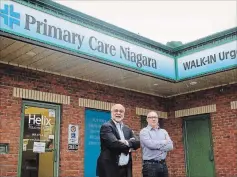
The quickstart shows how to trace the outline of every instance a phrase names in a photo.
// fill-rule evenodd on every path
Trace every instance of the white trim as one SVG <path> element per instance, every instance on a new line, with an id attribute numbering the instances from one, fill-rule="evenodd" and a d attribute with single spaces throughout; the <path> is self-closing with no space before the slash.
<path id="1" fill-rule="evenodd" d="M 166 119 L 169 117 L 167 116 L 168 114 L 169 113 L 165 112 L 154 110 L 147 109 L 136 107 L 136 113 L 137 115 L 141 115 L 146 116 L 150 111 L 154 111 L 157 112 L 157 113 L 160 118 L 165 118 Z"/>
<path id="2" fill-rule="evenodd" d="M 66 104 L 70 105 L 70 96 L 69 96 L 58 94 L 48 92 L 44 92 L 40 91 L 26 89 L 13 87 L 13 96 L 15 97 L 29 99 L 40 101 L 50 102 L 55 103 Z"/>
<path id="3" fill-rule="evenodd" d="M 209 105 L 198 107 L 197 107 L 186 109 L 175 111 L 175 118 L 183 117 L 193 115 L 195 115 L 209 113 L 216 112 L 216 104 L 211 104 L 213 105 Z"/>
<path id="4" fill-rule="evenodd" d="M 237 101 L 233 101 L 229 104 L 231 104 L 231 109 L 237 109 Z"/>
<path id="5" fill-rule="evenodd" d="M 97 109 L 104 110 L 108 110 L 110 111 L 112 106 L 116 103 L 105 102 L 96 100 L 87 99 L 83 98 L 79 98 L 78 102 L 79 106 L 84 107 L 92 108 Z"/>

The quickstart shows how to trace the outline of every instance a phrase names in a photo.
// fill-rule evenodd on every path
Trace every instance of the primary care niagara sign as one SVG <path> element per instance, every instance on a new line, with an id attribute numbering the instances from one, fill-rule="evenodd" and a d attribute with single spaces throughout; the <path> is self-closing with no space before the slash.
<path id="1" fill-rule="evenodd" d="M 233 41 L 216 47 L 211 48 L 182 57 L 177 59 L 178 65 L 178 79 L 183 79 L 200 75 L 225 69 L 237 66 L 237 41 Z"/>
<path id="2" fill-rule="evenodd" d="M 108 62 L 145 72 L 155 76 L 159 76 L 171 79 L 176 79 L 175 72 L 175 63 L 173 58 L 160 54 L 156 52 L 133 44 L 108 35 L 96 31 L 62 19 L 12 1 L 1 1 L 0 16 L 0 30 L 18 35 L 42 42 L 52 45 L 61 47 L 81 54 L 85 54 Z"/>
<path id="3" fill-rule="evenodd" d="M 99 60 L 115 64 L 115 65 L 151 74 L 151 75 L 165 78 L 173 80 L 180 80 L 198 76 L 203 74 L 210 73 L 237 66 L 237 40 L 228 43 L 180 57 L 175 59 L 152 50 L 131 43 L 91 29 L 55 16 L 13 1 L 5 1 L 0 0 L 0 30 L 20 36 L 28 38 L 54 46 L 60 47 L 77 53 L 87 55 Z M 176 67 L 175 66 L 175 60 L 177 60 Z"/>

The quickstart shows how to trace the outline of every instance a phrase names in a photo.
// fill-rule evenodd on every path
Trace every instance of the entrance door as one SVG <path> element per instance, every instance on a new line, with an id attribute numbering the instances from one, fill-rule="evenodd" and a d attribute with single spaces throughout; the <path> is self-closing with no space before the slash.
<path id="1" fill-rule="evenodd" d="M 184 129 L 185 147 L 187 171 L 187 176 L 190 177 L 213 177 L 215 176 L 214 169 L 214 162 L 213 155 L 212 142 L 210 126 L 210 120 L 209 115 L 197 115 L 199 116 L 195 116 L 185 119 L 184 120 Z"/>
<path id="2" fill-rule="evenodd" d="M 21 133 L 20 145 L 21 144 L 19 159 L 18 174 L 19 177 L 58 177 L 59 138 L 60 112 L 60 106 L 56 105 L 47 104 L 25 101 L 24 100 L 22 108 Z"/>
<path id="3" fill-rule="evenodd" d="M 85 155 L 84 162 L 84 176 L 87 177 L 95 177 L 96 175 L 96 169 L 97 161 L 100 151 L 100 128 L 103 123 L 108 121 L 111 117 L 111 113 L 107 111 L 98 110 L 92 109 L 86 109 L 85 114 L 85 147 L 84 151 Z"/>

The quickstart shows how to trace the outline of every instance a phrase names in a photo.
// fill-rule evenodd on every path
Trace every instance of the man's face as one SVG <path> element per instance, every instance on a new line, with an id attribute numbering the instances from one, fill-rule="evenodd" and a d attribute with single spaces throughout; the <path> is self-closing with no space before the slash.
<path id="1" fill-rule="evenodd" d="M 148 112 L 147 119 L 148 125 L 150 125 L 152 127 L 157 127 L 158 125 L 158 116 L 156 112 L 150 112 L 149 114 Z"/>
<path id="2" fill-rule="evenodd" d="M 119 104 L 117 104 L 113 106 L 111 110 L 111 115 L 113 120 L 119 123 L 120 122 L 123 120 L 125 112 L 125 108 L 121 105 Z"/>

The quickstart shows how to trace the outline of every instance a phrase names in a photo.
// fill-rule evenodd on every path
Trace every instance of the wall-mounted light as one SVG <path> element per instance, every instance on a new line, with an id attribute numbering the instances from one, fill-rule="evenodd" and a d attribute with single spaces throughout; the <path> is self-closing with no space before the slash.
<path id="1" fill-rule="evenodd" d="M 193 81 L 188 84 L 192 85 L 196 85 L 198 83 L 195 81 Z"/>
<path id="2" fill-rule="evenodd" d="M 25 54 L 28 55 L 32 57 L 33 57 L 37 54 L 34 52 L 30 51 Z"/>

